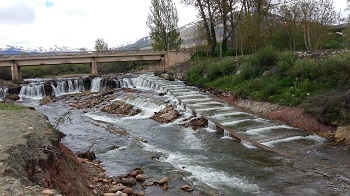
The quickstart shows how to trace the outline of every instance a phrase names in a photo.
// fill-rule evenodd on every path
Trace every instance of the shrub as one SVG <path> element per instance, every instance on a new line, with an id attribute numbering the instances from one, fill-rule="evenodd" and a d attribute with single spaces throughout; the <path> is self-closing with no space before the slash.
<path id="1" fill-rule="evenodd" d="M 251 64 L 263 69 L 264 71 L 275 65 L 277 65 L 276 64 L 278 60 L 278 55 L 276 49 L 270 46 L 268 46 L 258 50 L 256 53 L 251 56 L 250 60 Z"/>
<path id="2" fill-rule="evenodd" d="M 278 73 L 284 75 L 288 75 L 296 60 L 296 57 L 294 53 L 292 52 L 280 52 L 278 56 L 278 64 L 277 62 Z"/>
<path id="3" fill-rule="evenodd" d="M 320 122 L 329 124 L 330 123 L 347 125 L 350 124 L 350 92 L 339 89 L 316 95 L 307 100 L 303 105 L 305 111 L 316 117 Z"/>

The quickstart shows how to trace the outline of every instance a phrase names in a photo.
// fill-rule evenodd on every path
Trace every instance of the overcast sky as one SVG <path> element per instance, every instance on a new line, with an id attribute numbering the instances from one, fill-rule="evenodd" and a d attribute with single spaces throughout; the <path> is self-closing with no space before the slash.
<path id="1" fill-rule="evenodd" d="M 0 0 L 0 44 L 18 45 L 28 47 L 39 47 L 37 46 L 49 47 L 55 45 L 79 48 L 84 47 L 92 49 L 97 38 L 104 38 L 110 46 L 117 46 L 131 42 L 148 35 L 149 30 L 146 24 L 147 17 L 151 0 Z M 181 26 L 196 20 L 197 11 L 192 7 L 187 7 L 179 3 L 181 0 L 172 0 L 176 3 L 180 20 L 178 25 Z M 347 0 L 334 0 L 337 10 L 345 10 Z"/>

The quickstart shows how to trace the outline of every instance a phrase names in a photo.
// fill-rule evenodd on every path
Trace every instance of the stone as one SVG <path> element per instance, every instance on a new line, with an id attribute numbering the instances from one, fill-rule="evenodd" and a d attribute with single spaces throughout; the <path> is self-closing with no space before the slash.
<path id="1" fill-rule="evenodd" d="M 151 118 L 152 119 L 158 122 L 167 123 L 171 122 L 178 118 L 179 117 L 179 113 L 172 105 L 168 105 L 168 106 L 160 111 L 155 113 Z"/>
<path id="2" fill-rule="evenodd" d="M 113 193 L 104 193 L 103 196 L 115 196 L 117 194 Z"/>
<path id="3" fill-rule="evenodd" d="M 21 98 L 16 94 L 7 94 L 5 97 L 5 98 L 10 100 L 15 101 L 19 100 Z"/>
<path id="4" fill-rule="evenodd" d="M 149 186 L 153 186 L 155 183 L 151 181 L 152 182 L 148 182 L 144 185 Z"/>
<path id="5" fill-rule="evenodd" d="M 40 100 L 39 103 L 41 105 L 45 105 L 49 103 L 53 100 L 53 97 L 51 96 L 46 96 Z"/>
<path id="6" fill-rule="evenodd" d="M 121 196 L 128 196 L 128 194 L 126 193 L 122 193 Z"/>
<path id="7" fill-rule="evenodd" d="M 167 183 L 168 179 L 169 178 L 165 177 L 163 178 L 157 183 L 162 184 L 163 184 Z"/>
<path id="8" fill-rule="evenodd" d="M 135 191 L 131 188 L 126 188 L 121 192 L 128 194 L 133 194 L 134 192 Z"/>
<path id="9" fill-rule="evenodd" d="M 125 186 L 121 186 L 113 185 L 115 186 L 112 186 L 105 192 L 110 193 L 114 193 L 118 191 L 121 191 L 127 187 Z"/>
<path id="10" fill-rule="evenodd" d="M 85 158 L 81 158 L 77 157 L 78 161 L 82 163 L 85 163 L 89 160 Z"/>
<path id="11" fill-rule="evenodd" d="M 162 188 L 163 190 L 167 190 L 168 188 L 167 184 L 165 184 L 167 183 L 163 184 Z"/>
<path id="12" fill-rule="evenodd" d="M 53 196 L 54 194 L 54 192 L 52 190 L 48 189 L 43 189 L 45 190 L 41 191 L 41 195 L 48 195 Z"/>
<path id="13" fill-rule="evenodd" d="M 105 173 L 103 172 L 102 172 L 98 174 L 98 178 L 104 178 L 105 177 Z"/>
<path id="14" fill-rule="evenodd" d="M 141 174 L 138 175 L 134 178 L 139 181 L 145 181 L 146 178 L 144 178 L 146 177 Z"/>
<path id="15" fill-rule="evenodd" d="M 133 178 L 123 178 L 120 180 L 120 184 L 121 183 L 126 186 L 132 186 L 136 184 L 136 180 Z"/>
<path id="16" fill-rule="evenodd" d="M 122 196 L 123 192 L 122 191 L 118 191 L 114 194 L 117 196 Z"/>
<path id="17" fill-rule="evenodd" d="M 339 143 L 342 142 L 347 143 L 345 144 L 350 144 L 350 126 L 339 126 L 336 131 L 335 135 L 334 136 L 335 141 Z"/>
<path id="18" fill-rule="evenodd" d="M 184 185 L 180 188 L 183 190 L 187 192 L 189 192 L 193 191 L 192 187 L 189 185 Z"/>
<path id="19" fill-rule="evenodd" d="M 142 190 L 139 194 L 139 196 L 145 196 L 145 194 Z"/>

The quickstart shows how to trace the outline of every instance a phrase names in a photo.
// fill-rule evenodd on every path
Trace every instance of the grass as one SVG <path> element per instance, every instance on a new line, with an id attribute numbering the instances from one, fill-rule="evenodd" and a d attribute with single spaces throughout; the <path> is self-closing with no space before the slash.
<path id="1" fill-rule="evenodd" d="M 245 59 L 238 59 L 230 58 L 200 61 L 188 71 L 185 79 L 187 83 L 199 86 L 206 87 L 216 88 L 229 91 L 236 96 L 248 98 L 255 100 L 265 101 L 282 105 L 302 107 L 309 113 L 315 116 L 320 121 L 324 123 L 331 123 L 338 122 L 342 124 L 350 123 L 350 102 L 349 98 L 350 86 L 350 54 L 348 53 L 331 57 L 324 59 L 297 59 L 292 52 L 278 52 L 272 48 L 267 47 Z"/>
<path id="2" fill-rule="evenodd" d="M 25 107 L 20 105 L 14 104 L 4 103 L 0 103 L 0 110 L 24 110 L 25 108 Z"/>

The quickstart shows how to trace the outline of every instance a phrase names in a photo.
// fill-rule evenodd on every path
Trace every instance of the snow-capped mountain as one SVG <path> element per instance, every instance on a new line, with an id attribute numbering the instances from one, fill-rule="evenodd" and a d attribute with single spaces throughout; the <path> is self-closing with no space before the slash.
<path id="1" fill-rule="evenodd" d="M 81 49 L 55 45 L 51 47 L 45 48 L 47 47 L 38 47 L 34 48 L 8 45 L 4 44 L 0 44 L 0 55 L 13 55 L 31 53 L 39 53 L 70 52 L 74 52 L 81 51 Z M 192 22 L 179 28 L 180 33 L 183 43 L 182 48 L 186 48 L 190 47 L 195 44 L 194 36 L 193 36 L 196 32 L 197 28 L 199 24 L 199 20 Z M 144 37 L 133 42 L 128 43 L 121 46 L 115 47 L 111 49 L 118 50 L 136 50 L 151 49 L 151 45 L 152 41 L 149 35 Z M 89 50 L 88 48 L 83 50 Z"/>
<path id="2" fill-rule="evenodd" d="M 79 49 L 71 48 L 63 46 L 59 46 L 55 45 L 51 47 L 47 48 L 42 47 L 32 48 L 19 46 L 15 46 L 3 44 L 0 44 L 0 55 L 12 55 L 30 53 L 41 53 L 60 52 L 70 52 L 79 51 Z"/>

